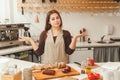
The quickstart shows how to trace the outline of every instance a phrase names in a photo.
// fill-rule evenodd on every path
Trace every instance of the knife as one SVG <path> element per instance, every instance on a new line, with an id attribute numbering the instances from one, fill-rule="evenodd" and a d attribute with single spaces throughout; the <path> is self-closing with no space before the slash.
<path id="1" fill-rule="evenodd" d="M 42 0 L 42 3 L 45 3 L 45 0 Z"/>
<path id="2" fill-rule="evenodd" d="M 73 62 L 76 64 L 80 66 L 81 66 L 81 63 L 77 62 Z"/>
<path id="3" fill-rule="evenodd" d="M 27 0 L 22 0 L 22 3 L 25 3 L 26 1 Z"/>
<path id="4" fill-rule="evenodd" d="M 22 11 L 22 15 L 24 15 L 24 9 L 25 8 L 21 7 Z"/>

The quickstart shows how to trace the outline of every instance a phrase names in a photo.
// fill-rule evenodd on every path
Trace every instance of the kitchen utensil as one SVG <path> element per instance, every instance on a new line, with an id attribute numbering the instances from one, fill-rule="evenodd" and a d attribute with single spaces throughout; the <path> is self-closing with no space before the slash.
<path id="1" fill-rule="evenodd" d="M 27 0 L 22 0 L 22 3 L 25 3 L 26 1 Z"/>
<path id="2" fill-rule="evenodd" d="M 28 32 L 29 28 L 28 27 L 24 27 L 25 33 L 24 31 L 24 36 L 27 37 L 31 37 L 31 35 L 29 31 Z"/>
<path id="3" fill-rule="evenodd" d="M 56 3 L 58 1 L 56 0 L 50 0 L 51 4 L 52 2 Z"/>
<path id="4" fill-rule="evenodd" d="M 21 7 L 22 11 L 22 15 L 24 15 L 24 9 L 25 8 Z"/>
<path id="5" fill-rule="evenodd" d="M 116 41 L 114 42 L 119 41 L 120 41 L 120 37 L 111 37 L 110 40 L 112 41 Z"/>
<path id="6" fill-rule="evenodd" d="M 54 0 L 54 3 L 58 2 L 56 1 L 58 0 Z"/>
<path id="7" fill-rule="evenodd" d="M 89 37 L 88 39 L 88 43 L 91 43 L 91 41 Z"/>
<path id="8" fill-rule="evenodd" d="M 24 31 L 24 36 L 27 37 L 31 37 L 31 35 L 29 31 L 28 32 L 29 28 L 28 27 L 24 27 L 25 33 Z M 28 45 L 30 44 L 29 41 L 25 41 L 25 44 Z"/>
<path id="9" fill-rule="evenodd" d="M 38 23 L 39 23 L 39 18 L 37 14 L 36 17 L 35 22 Z"/>
<path id="10" fill-rule="evenodd" d="M 80 66 L 82 65 L 78 62 L 73 62 L 76 64 Z"/>
<path id="11" fill-rule="evenodd" d="M 45 0 L 42 0 L 42 3 L 45 3 Z"/>
<path id="12" fill-rule="evenodd" d="M 0 41 L 5 41 L 6 39 L 6 34 L 5 30 L 1 30 L 0 33 Z"/>
<path id="13" fill-rule="evenodd" d="M 80 43 L 82 41 L 82 37 L 80 37 Z M 82 34 L 82 30 L 80 30 L 80 34 Z"/>

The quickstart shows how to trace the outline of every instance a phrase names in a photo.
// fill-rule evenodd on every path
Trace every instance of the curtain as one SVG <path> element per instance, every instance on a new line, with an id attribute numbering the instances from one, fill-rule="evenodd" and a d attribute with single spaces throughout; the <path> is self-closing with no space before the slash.
<path id="1" fill-rule="evenodd" d="M 95 62 L 106 62 L 110 61 L 113 62 L 120 61 L 120 47 L 95 47 L 94 50 L 93 55 L 93 59 L 94 57 Z"/>

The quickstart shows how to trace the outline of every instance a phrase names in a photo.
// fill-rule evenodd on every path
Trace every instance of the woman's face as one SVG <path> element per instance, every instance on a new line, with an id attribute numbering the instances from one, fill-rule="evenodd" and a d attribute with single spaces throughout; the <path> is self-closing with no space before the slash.
<path id="1" fill-rule="evenodd" d="M 59 15 L 57 13 L 53 13 L 50 17 L 49 24 L 51 24 L 52 27 L 60 27 L 61 21 Z"/>

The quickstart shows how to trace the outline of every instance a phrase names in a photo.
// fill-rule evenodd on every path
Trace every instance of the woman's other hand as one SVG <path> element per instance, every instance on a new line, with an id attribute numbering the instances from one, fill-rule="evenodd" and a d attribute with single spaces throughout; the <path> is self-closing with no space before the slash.
<path id="1" fill-rule="evenodd" d="M 89 35 L 85 32 L 84 32 L 80 35 L 83 36 L 87 36 Z"/>
<path id="2" fill-rule="evenodd" d="M 85 32 L 82 32 L 84 33 L 74 35 L 72 39 L 72 41 L 70 45 L 69 44 L 69 48 L 74 49 L 76 48 L 76 44 L 77 40 L 79 37 L 87 36 L 89 35 Z"/>
<path id="3" fill-rule="evenodd" d="M 76 38 L 84 36 L 88 36 L 89 35 L 85 32 L 84 32 L 80 34 L 76 34 L 74 37 Z"/>

